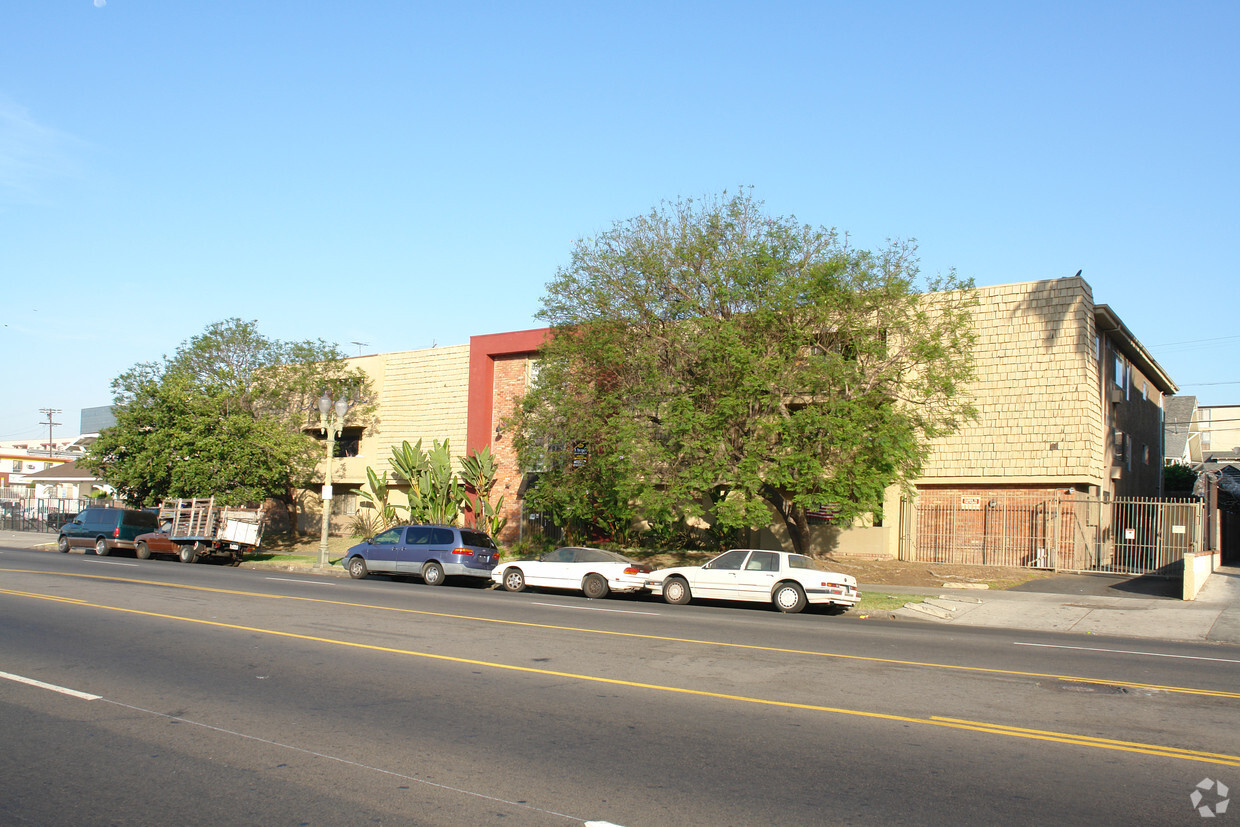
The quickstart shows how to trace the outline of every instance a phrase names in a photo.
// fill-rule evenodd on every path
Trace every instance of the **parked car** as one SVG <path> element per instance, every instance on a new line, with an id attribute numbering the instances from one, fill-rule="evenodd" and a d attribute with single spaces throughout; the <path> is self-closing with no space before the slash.
<path id="1" fill-rule="evenodd" d="M 157 529 L 157 515 L 150 511 L 108 507 L 86 508 L 70 521 L 60 526 L 58 533 L 58 549 L 62 552 L 68 552 L 71 547 L 93 547 L 97 555 L 104 556 L 117 549 L 134 550 L 135 539 L 140 535 Z"/>
<path id="2" fill-rule="evenodd" d="M 490 537 L 485 532 L 454 526 L 432 525 L 406 525 L 389 528 L 351 548 L 345 554 L 343 563 L 352 578 L 363 578 L 370 572 L 419 575 L 427 585 L 442 585 L 449 576 L 488 578 L 498 559 L 498 550 Z"/>
<path id="3" fill-rule="evenodd" d="M 181 546 L 171 540 L 168 533 L 166 524 L 155 531 L 142 534 L 135 538 L 135 556 L 141 559 L 147 559 L 152 555 L 174 555 L 180 557 Z"/>
<path id="4" fill-rule="evenodd" d="M 590 547 L 563 547 L 547 553 L 537 558 L 505 562 L 491 571 L 491 579 L 511 592 L 520 592 L 528 586 L 580 590 L 589 598 L 602 598 L 610 592 L 635 592 L 645 590 L 647 577 L 651 571 L 650 567 L 615 552 Z"/>
<path id="5" fill-rule="evenodd" d="M 772 603 L 783 612 L 798 613 L 808 604 L 817 604 L 850 607 L 859 603 L 860 595 L 855 578 L 846 574 L 819 570 L 811 557 L 793 553 L 755 549 L 732 549 L 699 566 L 676 567 L 655 571 L 646 581 L 653 594 L 661 594 L 667 603 L 685 604 L 695 597 Z"/>

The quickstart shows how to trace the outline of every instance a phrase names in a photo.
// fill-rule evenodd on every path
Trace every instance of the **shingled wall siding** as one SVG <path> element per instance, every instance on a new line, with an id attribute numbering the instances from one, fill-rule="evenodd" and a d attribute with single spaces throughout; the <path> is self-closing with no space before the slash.
<path id="1" fill-rule="evenodd" d="M 966 484 L 972 480 L 1002 483 L 1099 484 L 1102 480 L 1102 414 L 1094 336 L 1094 307 L 1090 287 L 1080 277 L 976 289 L 979 305 L 975 310 L 977 377 L 971 388 L 980 417 L 951 437 L 934 440 L 932 453 L 918 484 Z"/>
<path id="2" fill-rule="evenodd" d="M 364 463 L 384 473 L 391 471 L 391 450 L 406 440 L 415 444 L 421 438 L 424 447 L 430 447 L 435 440 L 449 440 L 454 456 L 464 456 L 466 433 L 469 345 L 453 346 L 384 354 L 381 375 L 371 377 L 376 385 L 381 403 L 377 412 L 377 419 L 367 431 L 362 447 Z"/>

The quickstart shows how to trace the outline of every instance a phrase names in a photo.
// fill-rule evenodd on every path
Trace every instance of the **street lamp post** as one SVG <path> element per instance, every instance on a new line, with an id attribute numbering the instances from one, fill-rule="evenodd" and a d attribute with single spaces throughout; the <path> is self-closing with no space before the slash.
<path id="1" fill-rule="evenodd" d="M 318 564 L 321 569 L 329 566 L 328 538 L 330 525 L 332 498 L 332 462 L 334 454 L 334 445 L 336 438 L 340 436 L 344 419 L 350 406 L 350 400 L 348 396 L 333 401 L 325 389 L 317 404 L 320 415 L 320 424 L 326 436 L 327 450 L 327 462 L 325 472 L 325 480 L 322 492 L 322 506 L 321 535 Z"/>

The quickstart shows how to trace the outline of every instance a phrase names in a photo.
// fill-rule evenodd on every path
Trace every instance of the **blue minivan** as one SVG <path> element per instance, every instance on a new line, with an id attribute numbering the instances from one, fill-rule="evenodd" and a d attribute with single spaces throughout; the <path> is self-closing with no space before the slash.
<path id="1" fill-rule="evenodd" d="M 491 538 L 484 532 L 462 527 L 438 525 L 403 525 L 389 528 L 351 548 L 345 554 L 343 563 L 352 578 L 365 578 L 369 572 L 419 575 L 427 585 L 442 585 L 449 576 L 474 577 L 490 582 L 490 573 L 498 561 L 498 550 Z"/>

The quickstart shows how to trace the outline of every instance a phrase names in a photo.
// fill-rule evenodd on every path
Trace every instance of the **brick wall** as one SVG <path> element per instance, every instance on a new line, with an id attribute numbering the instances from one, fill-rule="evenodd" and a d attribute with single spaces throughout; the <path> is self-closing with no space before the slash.
<path id="1" fill-rule="evenodd" d="M 491 427 L 492 435 L 491 450 L 500 466 L 492 500 L 504 495 L 504 512 L 508 519 L 508 525 L 499 540 L 506 543 L 515 541 L 519 535 L 520 505 L 517 495 L 522 476 L 513 441 L 502 430 L 503 420 L 513 412 L 520 399 L 524 396 L 529 381 L 531 354 L 517 354 L 495 357 L 494 364 L 492 395 L 493 405 Z"/>

